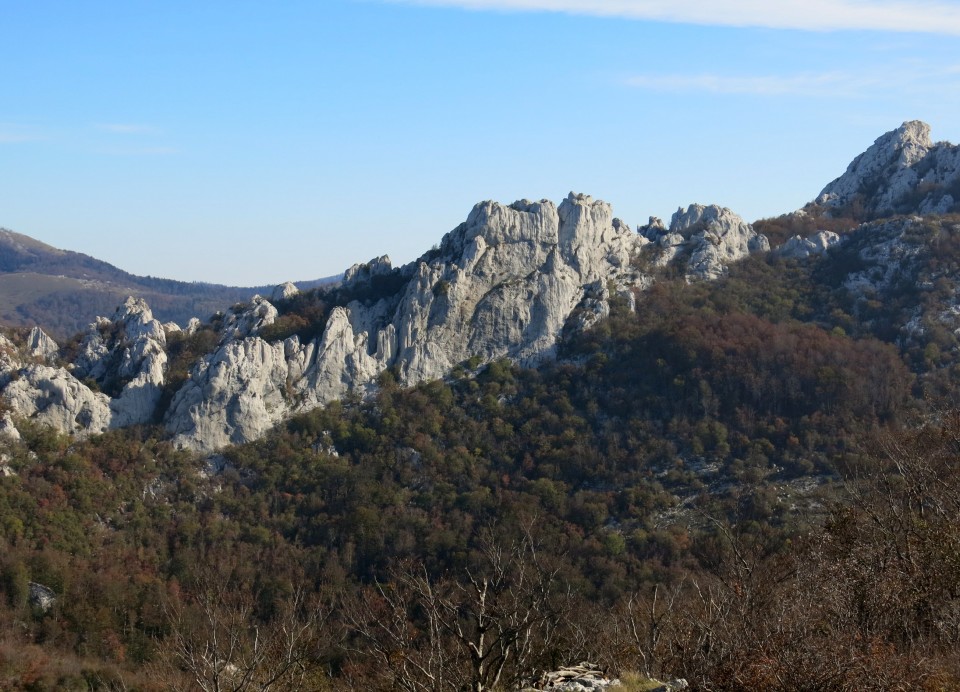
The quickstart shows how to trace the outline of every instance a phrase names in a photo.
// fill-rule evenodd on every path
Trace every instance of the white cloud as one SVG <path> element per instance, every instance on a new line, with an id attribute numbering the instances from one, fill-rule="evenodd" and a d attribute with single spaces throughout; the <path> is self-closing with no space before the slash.
<path id="1" fill-rule="evenodd" d="M 892 97 L 898 94 L 940 94 L 958 89 L 957 79 L 960 73 L 955 65 L 942 68 L 926 68 L 918 65 L 915 70 L 897 69 L 879 70 L 875 73 L 832 72 L 791 75 L 726 75 L 705 73 L 699 74 L 642 74 L 628 77 L 622 81 L 626 86 L 653 91 L 678 93 L 693 92 L 736 95 L 823 97 L 836 98 L 874 97 L 882 93 Z"/>
<path id="2" fill-rule="evenodd" d="M 838 73 L 826 73 L 789 76 L 729 76 L 713 74 L 685 75 L 637 75 L 624 80 L 628 86 L 655 91 L 674 92 L 689 92 L 693 91 L 720 94 L 775 96 L 791 95 L 796 96 L 840 96 L 855 97 L 878 85 L 879 80 Z"/>
<path id="3" fill-rule="evenodd" d="M 476 10 L 539 11 L 711 25 L 778 28 L 822 31 L 839 30 L 872 30 L 960 35 L 960 5 L 942 0 L 743 0 L 583 0 L 390 0 L 408 4 L 457 7 Z"/>

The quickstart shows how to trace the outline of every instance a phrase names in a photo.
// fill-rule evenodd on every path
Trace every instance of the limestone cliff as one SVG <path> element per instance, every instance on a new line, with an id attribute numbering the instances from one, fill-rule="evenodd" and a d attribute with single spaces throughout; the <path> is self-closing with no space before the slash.
<path id="1" fill-rule="evenodd" d="M 0 366 L 0 381 L 5 383 L 1 396 L 18 417 L 32 419 L 68 433 L 82 436 L 152 420 L 161 394 L 167 357 L 165 331 L 142 299 L 129 298 L 117 311 L 112 320 L 102 318 L 90 327 L 82 340 L 74 362 L 65 367 L 55 365 L 59 348 L 42 330 L 34 329 L 29 334 L 24 358 L 17 358 L 10 343 L 6 342 L 5 357 Z"/>
<path id="2" fill-rule="evenodd" d="M 765 252 L 771 248 L 766 237 L 755 232 L 754 228 L 729 209 L 715 205 L 690 204 L 687 209 L 678 209 L 672 217 L 669 229 L 665 228 L 659 219 L 651 218 L 649 224 L 640 229 L 641 234 L 652 243 L 654 265 L 663 266 L 683 261 L 685 278 L 689 281 L 717 279 L 725 274 L 729 265 L 755 252 Z"/>
<path id="3" fill-rule="evenodd" d="M 376 277 L 394 274 L 401 279 L 401 288 L 391 295 L 349 302 L 332 310 L 321 337 L 303 345 L 295 336 L 281 343 L 268 343 L 257 335 L 260 325 L 227 333 L 217 351 L 202 360 L 174 399 L 165 421 L 177 443 L 206 451 L 255 437 L 293 411 L 309 409 L 353 392 L 366 392 L 385 369 L 393 367 L 404 385 L 445 376 L 455 365 L 476 355 L 484 362 L 505 357 L 530 365 L 553 355 L 562 327 L 579 306 L 591 314 L 602 314 L 606 307 L 608 281 L 624 286 L 640 278 L 629 262 L 643 240 L 613 216 L 609 204 L 573 193 L 558 206 L 550 202 L 478 203 L 466 221 L 443 238 L 438 250 L 401 269 L 394 269 L 386 256 L 349 268 L 344 277 L 345 288 L 358 289 Z M 236 317 L 237 324 L 250 324 L 253 317 L 245 313 Z M 259 298 L 259 313 L 271 314 Z"/>
<path id="4" fill-rule="evenodd" d="M 878 138 L 873 145 L 852 161 L 844 174 L 826 186 L 817 198 L 815 203 L 826 207 L 849 211 L 871 218 L 894 214 L 929 213 L 943 214 L 960 209 L 960 147 L 947 143 L 933 143 L 930 137 L 930 125 L 920 121 L 910 121 Z"/>

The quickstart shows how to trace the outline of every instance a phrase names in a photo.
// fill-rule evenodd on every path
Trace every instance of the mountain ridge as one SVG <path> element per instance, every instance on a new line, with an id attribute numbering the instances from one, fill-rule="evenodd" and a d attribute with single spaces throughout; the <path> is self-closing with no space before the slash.
<path id="1" fill-rule="evenodd" d="M 0 323 L 13 327 L 30 327 L 40 325 L 62 340 L 86 328 L 98 315 L 109 314 L 129 295 L 145 297 L 162 320 L 185 323 L 192 317 L 207 318 L 215 312 L 271 288 L 266 286 L 237 287 L 199 281 L 189 282 L 132 274 L 109 263 L 82 253 L 56 248 L 32 237 L 0 227 Z M 338 277 L 297 282 L 301 288 L 308 289 L 334 280 Z"/>
<path id="2" fill-rule="evenodd" d="M 164 323 L 143 298 L 128 298 L 111 319 L 101 318 L 84 333 L 65 360 L 29 365 L 27 359 L 11 364 L 1 396 L 21 416 L 42 419 L 73 434 L 86 435 L 112 428 L 161 420 L 176 444 L 207 453 L 258 438 L 283 419 L 352 394 L 363 396 L 375 390 L 385 373 L 404 386 L 444 377 L 464 363 L 483 364 L 505 358 L 530 367 L 553 357 L 563 336 L 586 331 L 609 315 L 610 301 L 620 296 L 632 306 L 654 282 L 678 280 L 686 284 L 723 279 L 732 263 L 772 252 L 768 238 L 727 208 L 694 204 L 673 214 L 669 228 L 656 218 L 635 232 L 614 215 L 609 204 L 586 195 L 572 193 L 558 205 L 550 201 L 482 202 L 433 249 L 414 262 L 395 269 L 385 255 L 347 269 L 344 281 L 332 288 L 302 294 L 290 283 L 215 315 L 211 322 Z M 881 214 L 890 200 L 916 199 L 920 206 L 953 184 L 953 145 L 931 145 L 927 125 L 914 120 L 883 136 L 805 209 L 783 217 L 782 223 L 806 229 L 774 249 L 782 258 L 818 258 L 843 244 L 845 236 L 818 227 L 856 207 Z M 908 256 L 908 248 L 885 256 Z M 861 252 L 860 265 L 872 261 Z M 914 169 L 924 161 L 923 176 Z"/>

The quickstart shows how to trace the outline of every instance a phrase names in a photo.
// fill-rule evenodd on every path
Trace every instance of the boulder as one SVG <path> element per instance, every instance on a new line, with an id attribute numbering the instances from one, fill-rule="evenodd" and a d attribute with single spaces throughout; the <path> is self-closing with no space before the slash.
<path id="1" fill-rule="evenodd" d="M 274 303 L 292 298 L 300 292 L 297 286 L 293 283 L 288 281 L 275 287 L 272 292 L 269 300 Z"/>
<path id="2" fill-rule="evenodd" d="M 11 441 L 18 441 L 22 439 L 19 431 L 16 427 L 10 412 L 6 410 L 0 418 L 0 438 L 5 438 Z"/>
<path id="3" fill-rule="evenodd" d="M 840 242 L 840 236 L 834 232 L 826 231 L 820 231 L 806 239 L 796 234 L 777 249 L 777 254 L 782 257 L 790 259 L 803 259 L 811 256 L 824 254 L 827 250 Z"/>
<path id="4" fill-rule="evenodd" d="M 591 692 L 608 689 L 614 690 L 622 685 L 619 680 L 608 677 L 598 665 L 587 662 L 582 662 L 574 666 L 568 666 L 552 672 L 544 673 L 536 683 L 529 690 L 547 690 L 569 692 Z"/>
<path id="5" fill-rule="evenodd" d="M 32 607 L 42 612 L 46 613 L 56 604 L 57 598 L 55 592 L 47 586 L 34 582 L 28 582 L 28 601 Z"/>

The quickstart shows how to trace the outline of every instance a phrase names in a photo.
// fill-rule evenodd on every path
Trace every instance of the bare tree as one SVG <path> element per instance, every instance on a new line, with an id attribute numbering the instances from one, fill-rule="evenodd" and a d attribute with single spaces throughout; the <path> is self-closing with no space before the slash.
<path id="1" fill-rule="evenodd" d="M 505 549 L 490 539 L 483 543 L 477 568 L 466 570 L 459 579 L 449 576 L 433 580 L 421 564 L 408 563 L 393 571 L 388 584 L 377 584 L 344 610 L 344 617 L 357 642 L 354 653 L 379 663 L 382 672 L 397 688 L 413 692 L 456 691 L 486 692 L 508 682 L 514 683 L 532 668 L 532 660 L 542 651 L 559 614 L 553 604 L 555 571 L 544 567 L 529 536 Z"/>
<path id="2" fill-rule="evenodd" d="M 326 619 L 326 612 L 308 599 L 303 589 L 297 588 L 280 604 L 278 612 L 266 621 L 257 616 L 255 593 L 209 573 L 197 580 L 197 587 L 185 597 L 172 596 L 163 604 L 170 632 L 160 645 L 160 659 L 153 672 L 174 690 L 200 689 L 204 692 L 234 692 L 318 689 L 319 683 L 314 679 L 317 640 Z"/>

